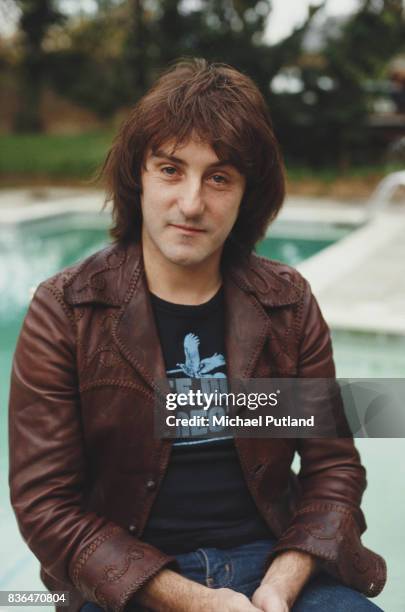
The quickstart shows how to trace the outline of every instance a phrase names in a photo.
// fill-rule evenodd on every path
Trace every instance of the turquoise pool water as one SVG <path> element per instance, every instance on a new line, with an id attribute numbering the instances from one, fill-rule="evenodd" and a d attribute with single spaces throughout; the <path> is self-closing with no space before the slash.
<path id="1" fill-rule="evenodd" d="M 258 246 L 257 253 L 268 258 L 279 260 L 294 266 L 318 252 L 334 243 L 334 240 L 312 238 L 314 239 L 303 238 L 295 239 L 290 237 L 276 236 L 272 237 L 270 236 L 262 241 Z"/>
<path id="2" fill-rule="evenodd" d="M 3 408 L 1 419 L 0 540 L 7 551 L 0 564 L 0 589 L 41 589 L 36 561 L 21 540 L 8 501 L 6 439 L 6 409 L 11 359 L 19 329 L 33 289 L 38 283 L 62 268 L 96 251 L 108 242 L 104 218 L 83 218 L 67 218 L 31 223 L 14 228 L 0 231 L 0 256 L 2 264 L 0 271 L 0 401 Z M 396 529 L 402 523 L 400 482 L 405 470 L 398 458 L 403 455 L 402 440 L 359 440 L 357 444 L 368 468 L 370 485 L 365 497 L 364 506 L 370 528 L 365 537 L 365 543 L 388 557 L 392 573 L 389 585 L 377 601 L 382 608 L 391 612 L 404 612 L 405 590 L 400 574 L 402 551 Z M 405 337 L 334 331 L 333 336 L 338 375 L 342 377 L 403 377 L 405 370 Z M 267 237 L 258 248 L 259 253 L 294 265 L 328 246 L 346 232 L 316 232 L 307 231 L 294 237 L 295 232 L 279 226 L 274 236 Z M 11 608 L 14 612 L 19 608 Z"/>

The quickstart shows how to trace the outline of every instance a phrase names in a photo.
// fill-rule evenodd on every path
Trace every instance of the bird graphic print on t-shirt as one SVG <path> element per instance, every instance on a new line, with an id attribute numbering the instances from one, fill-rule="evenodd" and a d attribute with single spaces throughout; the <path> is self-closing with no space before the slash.
<path id="1" fill-rule="evenodd" d="M 165 371 L 168 375 L 182 372 L 190 378 L 201 378 L 205 377 L 220 378 L 226 378 L 226 374 L 222 372 L 212 372 L 217 368 L 225 365 L 225 359 L 222 354 L 215 352 L 212 356 L 201 359 L 199 351 L 200 340 L 198 336 L 193 333 L 188 333 L 184 339 L 184 343 L 185 363 L 177 363 L 178 368 Z"/>
<path id="2" fill-rule="evenodd" d="M 212 393 L 216 391 L 220 393 L 227 392 L 226 362 L 223 353 L 214 352 L 211 356 L 200 358 L 200 339 L 197 334 L 190 332 L 184 336 L 183 346 L 184 350 L 184 363 L 180 362 L 176 363 L 177 368 L 166 370 L 171 389 L 178 394 L 188 392 L 194 385 L 196 379 L 201 381 L 200 385 L 203 391 Z M 175 445 L 190 444 L 201 444 L 220 439 L 228 438 L 230 436 L 225 434 L 225 428 L 217 426 L 206 439 L 199 437 L 209 433 L 202 427 L 179 427 L 177 431 L 179 438 L 175 441 Z M 201 415 L 207 416 L 215 414 L 219 416 L 225 414 L 223 407 L 213 405 L 207 412 L 198 407 L 192 408 L 187 414 L 184 408 L 176 413 L 178 417 Z"/>

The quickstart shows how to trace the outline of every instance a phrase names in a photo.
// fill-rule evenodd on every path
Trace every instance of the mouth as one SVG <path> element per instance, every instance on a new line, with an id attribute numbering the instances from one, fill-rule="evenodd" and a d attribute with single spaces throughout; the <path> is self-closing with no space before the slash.
<path id="1" fill-rule="evenodd" d="M 180 230 L 183 232 L 193 234 L 203 233 L 207 230 L 201 229 L 200 229 L 190 226 L 178 224 L 172 224 L 174 223 L 168 225 L 170 225 L 170 226 Z"/>

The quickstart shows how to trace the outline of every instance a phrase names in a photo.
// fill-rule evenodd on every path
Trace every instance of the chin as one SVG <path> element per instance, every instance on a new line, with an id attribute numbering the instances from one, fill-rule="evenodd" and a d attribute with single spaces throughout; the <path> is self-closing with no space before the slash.
<path id="1" fill-rule="evenodd" d="M 198 253 L 195 248 L 193 249 L 182 249 L 174 249 L 169 252 L 164 253 L 164 256 L 175 265 L 188 267 L 189 266 L 195 266 L 200 264 L 207 260 L 212 253 Z"/>
<path id="2" fill-rule="evenodd" d="M 180 256 L 169 258 L 172 263 L 182 267 L 186 267 L 195 266 L 200 264 L 204 262 L 206 258 L 201 258 L 190 256 L 185 256 L 187 255 L 182 256 L 178 255 Z"/>

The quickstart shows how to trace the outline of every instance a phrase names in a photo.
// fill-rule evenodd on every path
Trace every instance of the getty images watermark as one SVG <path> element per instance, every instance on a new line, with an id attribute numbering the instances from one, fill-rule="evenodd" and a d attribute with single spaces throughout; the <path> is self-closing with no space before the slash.
<path id="1" fill-rule="evenodd" d="M 252 379 L 240 380 L 208 377 L 199 379 L 179 378 L 159 381 L 155 404 L 155 435 L 160 438 L 193 439 L 227 437 L 405 437 L 405 379 L 310 379 L 306 378 Z"/>
<path id="2" fill-rule="evenodd" d="M 190 389 L 186 392 L 174 393 L 167 393 L 165 405 L 168 411 L 176 411 L 180 408 L 191 408 L 191 413 L 185 414 L 180 410 L 176 415 L 168 414 L 164 420 L 168 427 L 194 427 L 208 428 L 213 431 L 218 431 L 219 428 L 232 427 L 267 427 L 271 425 L 277 427 L 284 426 L 289 427 L 293 426 L 314 427 L 314 415 L 307 418 L 293 418 L 289 415 L 276 416 L 272 414 L 257 414 L 257 416 L 242 416 L 238 414 L 230 415 L 218 409 L 222 407 L 228 408 L 244 408 L 252 412 L 260 408 L 266 408 L 277 407 L 281 390 L 269 393 L 242 392 L 238 393 L 213 391 L 205 392 L 200 389 Z"/>

